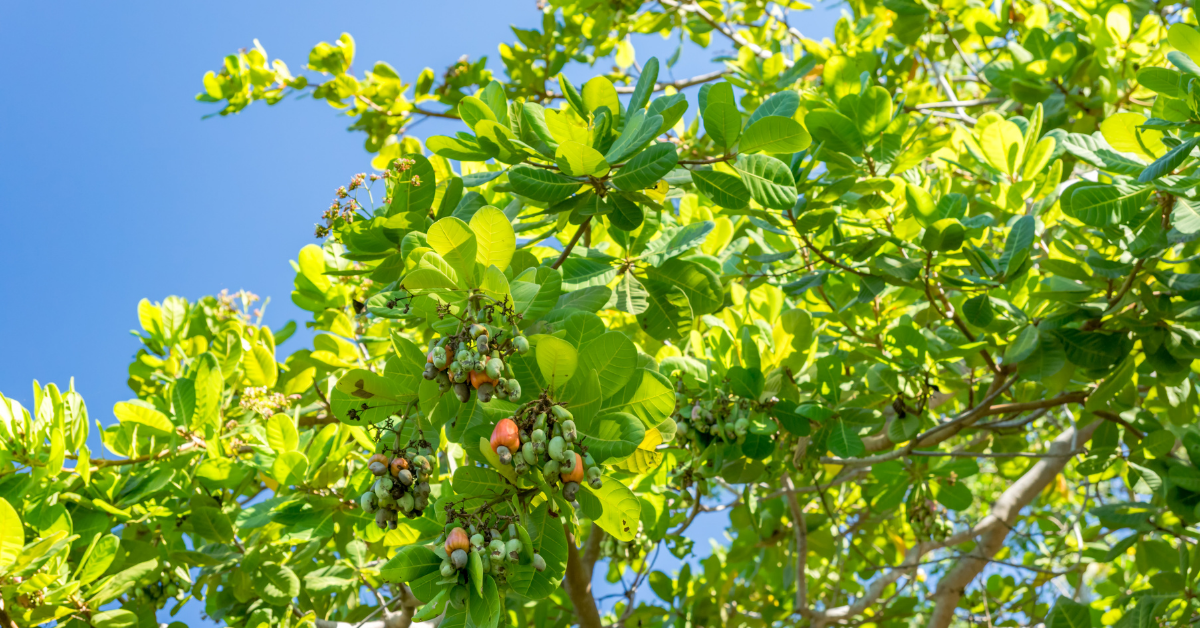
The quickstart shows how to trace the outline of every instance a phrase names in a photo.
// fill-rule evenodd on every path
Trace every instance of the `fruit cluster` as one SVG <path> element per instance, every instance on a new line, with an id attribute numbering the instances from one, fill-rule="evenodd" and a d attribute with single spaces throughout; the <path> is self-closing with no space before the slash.
<path id="1" fill-rule="evenodd" d="M 540 398 L 519 407 L 513 417 L 502 419 L 496 424 L 490 439 L 491 447 L 503 465 L 512 465 L 517 475 L 523 475 L 531 469 L 539 469 L 548 485 L 553 489 L 561 481 L 563 498 L 573 502 L 582 482 L 586 480 L 594 489 L 602 486 L 601 471 L 583 444 L 570 412 L 564 405 L 552 402 L 544 393 Z"/>
<path id="2" fill-rule="evenodd" d="M 701 439 L 705 444 L 712 439 L 720 438 L 728 442 L 742 442 L 750 426 L 749 416 L 751 412 L 760 409 L 760 404 L 755 401 L 737 397 L 718 388 L 709 389 L 692 395 L 686 389 L 682 379 L 677 379 L 676 384 L 676 405 L 673 417 L 676 421 L 678 437 L 685 438 L 691 434 L 704 435 Z"/>
<path id="3" fill-rule="evenodd" d="M 648 554 L 655 547 L 656 543 L 643 533 L 643 524 L 639 520 L 638 533 L 632 541 L 621 541 L 611 535 L 605 535 L 600 546 L 600 556 L 615 561 L 621 561 L 632 562 Z"/>
<path id="4" fill-rule="evenodd" d="M 907 498 L 906 507 L 908 520 L 919 540 L 945 541 L 953 532 L 953 524 L 939 512 L 928 485 L 921 483 L 916 483 Z"/>
<path id="5" fill-rule="evenodd" d="M 397 529 L 399 515 L 403 513 L 408 519 L 420 517 L 428 506 L 431 490 L 429 481 L 435 469 L 436 459 L 428 443 L 421 436 L 418 442 L 402 451 L 397 447 L 372 455 L 368 461 L 368 468 L 376 478 L 371 488 L 360 496 L 360 505 L 367 514 L 375 514 L 376 524 L 382 529 Z"/>
<path id="6" fill-rule="evenodd" d="M 530 348 L 528 340 L 513 325 L 509 330 L 507 339 L 503 330 L 496 331 L 481 323 L 473 323 L 460 329 L 458 333 L 436 340 L 427 354 L 427 363 L 423 374 L 425 379 L 436 381 L 442 393 L 452 389 L 460 402 L 465 403 L 470 399 L 472 389 L 478 396 L 479 401 L 486 403 L 495 397 L 504 398 L 517 403 L 521 396 L 521 386 L 515 378 L 506 358 L 514 353 L 526 354 Z"/>

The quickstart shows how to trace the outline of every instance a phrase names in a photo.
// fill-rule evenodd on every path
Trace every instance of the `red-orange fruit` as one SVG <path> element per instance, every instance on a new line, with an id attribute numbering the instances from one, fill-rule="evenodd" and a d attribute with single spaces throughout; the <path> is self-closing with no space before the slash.
<path id="1" fill-rule="evenodd" d="M 564 483 L 573 482 L 579 483 L 583 481 L 585 475 L 584 468 L 584 463 L 582 458 L 579 453 L 573 452 L 576 458 L 574 467 L 570 473 L 563 472 L 559 475 Z"/>
<path id="2" fill-rule="evenodd" d="M 503 418 L 496 425 L 491 436 L 490 443 L 493 451 L 497 451 L 498 447 L 505 446 L 515 455 L 518 451 L 520 447 L 519 430 L 515 422 L 510 418 Z"/>
<path id="3" fill-rule="evenodd" d="M 465 530 L 461 527 L 455 527 L 448 535 L 444 545 L 447 554 L 451 554 L 456 550 L 462 550 L 467 551 L 470 547 L 470 543 L 469 538 Z"/>
<path id="4" fill-rule="evenodd" d="M 391 460 L 390 469 L 391 475 L 395 477 L 399 475 L 399 471 L 409 468 L 409 464 L 406 458 L 399 456 Z"/>

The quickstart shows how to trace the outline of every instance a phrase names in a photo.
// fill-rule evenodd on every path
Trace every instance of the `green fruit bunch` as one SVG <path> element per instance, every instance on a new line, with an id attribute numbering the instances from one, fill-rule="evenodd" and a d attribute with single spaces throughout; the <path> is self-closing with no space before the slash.
<path id="1" fill-rule="evenodd" d="M 602 486 L 602 472 L 582 441 L 570 411 L 563 404 L 552 402 L 544 392 L 541 397 L 518 408 L 513 417 L 503 419 L 496 424 L 490 442 L 501 463 L 510 464 L 518 475 L 529 473 L 531 469 L 538 469 L 550 489 L 557 492 L 560 483 L 563 498 L 573 502 L 584 480 L 597 489 Z"/>
<path id="2" fill-rule="evenodd" d="M 615 568 L 619 571 L 622 567 L 611 563 L 631 562 L 647 555 L 657 545 L 644 532 L 641 522 L 639 520 L 638 533 L 632 541 L 621 541 L 611 535 L 606 535 L 601 543 L 600 552 L 602 557 L 610 559 L 610 569 Z"/>
<path id="3" fill-rule="evenodd" d="M 401 451 L 397 448 L 372 455 L 368 461 L 368 468 L 376 478 L 370 489 L 360 496 L 360 505 L 365 513 L 375 515 L 376 524 L 382 529 L 397 529 L 400 514 L 410 519 L 420 517 L 429 504 L 431 489 L 429 481 L 435 469 L 436 459 L 428 444 L 422 441 Z"/>
<path id="4" fill-rule="evenodd" d="M 673 417 L 676 421 L 677 437 L 681 439 L 692 439 L 704 446 L 714 441 L 730 443 L 740 443 L 744 441 L 750 425 L 750 416 L 755 412 L 766 410 L 770 405 L 736 396 L 719 385 L 692 392 L 686 388 L 682 379 L 677 379 L 676 384 L 676 403 Z"/>
<path id="5" fill-rule="evenodd" d="M 530 349 L 529 343 L 513 322 L 502 328 L 472 321 L 476 317 L 468 317 L 456 333 L 435 340 L 427 354 L 427 362 L 423 374 L 426 380 L 436 381 L 441 392 L 452 390 L 461 403 L 466 403 L 474 390 L 480 401 L 486 403 L 495 397 L 517 402 L 521 396 L 521 386 L 515 377 L 507 359 L 514 354 L 527 354 Z M 491 310 L 485 310 L 484 318 L 491 320 L 497 317 Z M 501 318 L 507 316 L 506 310 L 501 310 Z M 515 321 L 518 317 L 514 314 L 509 319 Z"/>
<path id="6" fill-rule="evenodd" d="M 953 532 L 953 525 L 938 508 L 932 497 L 929 487 L 923 483 L 917 483 L 908 495 L 906 506 L 908 521 L 919 541 L 945 541 Z"/>

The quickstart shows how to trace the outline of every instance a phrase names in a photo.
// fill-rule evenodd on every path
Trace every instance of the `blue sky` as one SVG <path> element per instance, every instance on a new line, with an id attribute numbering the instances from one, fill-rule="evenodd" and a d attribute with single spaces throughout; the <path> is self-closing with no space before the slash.
<path id="1" fill-rule="evenodd" d="M 6 193 L 4 255 L 9 267 L 0 274 L 0 393 L 29 405 L 32 379 L 66 386 L 73 376 L 94 420 L 111 423 L 113 403 L 133 397 L 126 385 L 128 363 L 140 345 L 127 332 L 138 327 L 135 304 L 144 297 L 157 302 L 171 293 L 191 298 L 242 288 L 272 299 L 265 319 L 274 329 L 305 314 L 289 302 L 293 275 L 287 261 L 312 238 L 313 226 L 339 186 L 370 166 L 362 136 L 345 131 L 350 121 L 320 101 L 291 99 L 270 108 L 258 103 L 237 116 L 201 120 L 213 107 L 193 101 L 205 71 L 218 69 L 222 57 L 259 39 L 272 58 L 281 58 L 298 73 L 313 45 L 349 31 L 356 39 L 358 71 L 384 59 L 410 82 L 426 65 L 439 72 L 462 55 L 489 55 L 493 71 L 502 72 L 496 44 L 515 40 L 508 26 L 533 27 L 541 23 L 533 0 L 317 2 L 12 2 L 0 3 L 0 23 L 20 26 L 8 29 L 5 98 L 0 100 L 0 189 Z M 732 49 L 716 40 L 708 51 L 688 48 L 672 73 L 680 79 L 716 68 L 709 59 Z M 792 22 L 809 37 L 830 36 L 839 10 L 825 5 Z M 655 54 L 666 60 L 676 46 L 655 36 L 634 39 L 640 62 Z M 710 537 L 722 535 L 721 518 L 713 516 L 695 527 L 697 550 L 707 556 Z M 458 130 L 454 121 L 430 120 L 413 133 L 421 137 Z M 194 607 L 175 617 L 195 626 L 204 625 Z M 305 338 L 301 335 L 280 347 L 283 353 L 297 349 Z M 592 74 L 578 67 L 569 73 L 578 80 Z M 679 566 L 672 558 L 661 563 L 667 572 Z"/>

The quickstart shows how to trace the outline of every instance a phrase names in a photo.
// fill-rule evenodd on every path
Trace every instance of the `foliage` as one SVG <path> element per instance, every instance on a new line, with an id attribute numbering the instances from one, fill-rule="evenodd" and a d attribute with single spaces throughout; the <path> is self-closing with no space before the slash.
<path id="1" fill-rule="evenodd" d="M 1146 626 L 1195 622 L 1200 553 L 1200 430 L 1196 429 L 1200 290 L 1195 148 L 1200 141 L 1200 35 L 1187 5 L 1066 0 L 1000 3 L 852 0 L 831 41 L 808 40 L 796 27 L 801 3 L 553 0 L 542 8 L 542 25 L 499 47 L 503 70 L 463 58 L 439 77 L 429 68 L 408 84 L 385 62 L 356 76 L 351 36 L 315 46 L 300 77 L 256 44 L 204 77 L 201 101 L 223 103 L 221 114 L 307 92 L 348 114 L 378 173 L 355 176 L 321 218 L 320 243 L 299 251 L 292 299 L 317 333 L 310 347 L 279 354 L 295 324 L 273 332 L 232 297 L 139 303 L 142 347 L 128 372 L 136 399 L 118 404 L 100 439 L 116 459 L 90 455 L 88 413 L 78 393 L 35 384 L 33 405 L 0 404 L 0 625 L 148 626 L 169 597 L 203 604 L 208 617 L 236 626 L 438 621 L 442 625 L 948 625 Z M 665 81 L 677 58 L 638 60 L 631 35 L 655 33 L 715 49 L 734 46 L 719 72 Z M 697 561 L 688 528 L 712 511 L 729 513 L 728 543 Z M 613 605 L 593 599 L 590 586 L 598 560 L 628 593 Z M 454 136 L 409 137 L 412 123 L 428 115 L 462 120 Z M 577 86 L 561 73 L 572 63 L 594 66 L 612 55 L 614 68 Z M 677 573 L 655 569 L 663 550 L 687 561 Z"/>

